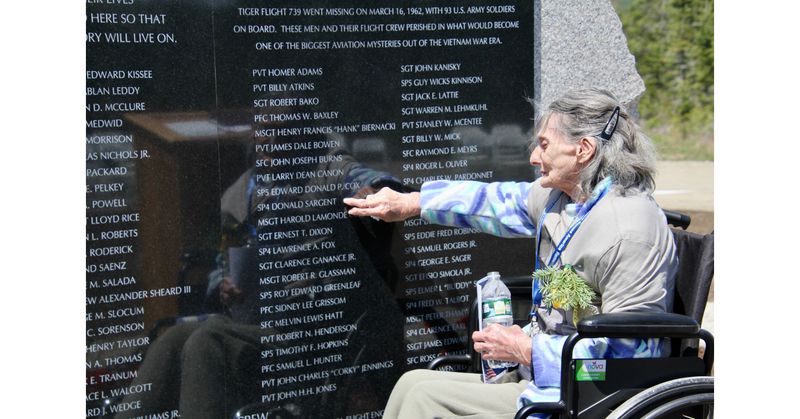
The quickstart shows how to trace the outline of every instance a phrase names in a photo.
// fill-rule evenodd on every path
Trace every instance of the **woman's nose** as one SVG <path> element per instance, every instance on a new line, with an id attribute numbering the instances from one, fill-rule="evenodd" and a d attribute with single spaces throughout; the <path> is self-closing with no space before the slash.
<path id="1" fill-rule="evenodd" d="M 530 154 L 529 161 L 532 166 L 537 166 L 541 165 L 541 155 L 542 151 L 540 147 L 540 146 L 537 145 Z"/>

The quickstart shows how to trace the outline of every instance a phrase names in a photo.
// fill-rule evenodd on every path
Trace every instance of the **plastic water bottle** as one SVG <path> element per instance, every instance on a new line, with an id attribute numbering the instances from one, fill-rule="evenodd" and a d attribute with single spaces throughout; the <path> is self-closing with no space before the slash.
<path id="1" fill-rule="evenodd" d="M 499 272 L 489 272 L 483 283 L 482 322 L 484 329 L 491 324 L 498 324 L 502 326 L 509 326 L 513 325 L 513 320 L 510 291 L 505 284 L 501 281 Z M 488 360 L 488 363 L 491 368 L 505 368 L 517 366 L 518 363 L 495 360 Z"/>

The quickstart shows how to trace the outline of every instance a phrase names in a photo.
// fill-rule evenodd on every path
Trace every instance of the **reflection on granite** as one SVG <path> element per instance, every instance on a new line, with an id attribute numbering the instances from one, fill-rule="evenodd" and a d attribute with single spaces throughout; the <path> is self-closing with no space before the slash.
<path id="1" fill-rule="evenodd" d="M 532 180 L 536 172 L 527 164 L 533 112 L 527 98 L 535 96 L 534 3 L 498 5 L 479 2 L 414 1 L 369 7 L 354 1 L 255 4 L 243 1 L 175 1 L 88 2 L 87 6 L 87 324 L 87 417 L 231 417 L 237 411 L 253 413 L 280 412 L 287 417 L 379 417 L 396 379 L 406 370 L 423 367 L 439 353 L 465 353 L 467 312 L 475 280 L 498 268 L 505 275 L 528 275 L 532 269 L 532 244 L 525 240 L 505 241 L 471 232 L 429 225 L 417 218 L 396 224 L 347 217 L 342 198 L 370 194 L 383 187 L 416 191 L 424 181 L 441 178 L 484 181 Z M 498 253 L 519 263 L 497 267 Z"/>

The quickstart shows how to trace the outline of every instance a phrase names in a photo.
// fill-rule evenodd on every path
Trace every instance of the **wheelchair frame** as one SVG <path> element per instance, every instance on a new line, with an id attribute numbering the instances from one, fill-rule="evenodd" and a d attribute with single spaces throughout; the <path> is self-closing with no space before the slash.
<path id="1" fill-rule="evenodd" d="M 707 345 L 701 362 L 699 358 L 694 358 L 702 363 L 704 374 L 709 375 L 713 366 L 714 348 L 713 335 L 700 327 L 696 321 L 688 316 L 672 313 L 610 313 L 592 316 L 578 322 L 577 331 L 568 337 L 562 351 L 560 400 L 556 402 L 541 402 L 525 406 L 517 412 L 515 419 L 523 419 L 534 413 L 543 413 L 556 414 L 563 418 L 593 417 L 631 417 L 630 412 L 642 410 L 642 406 L 636 403 L 620 404 L 610 416 L 599 413 L 606 406 L 630 399 L 633 394 L 649 391 L 650 387 L 629 389 L 625 391 L 619 391 L 609 395 L 599 403 L 580 411 L 577 405 L 578 389 L 575 378 L 577 361 L 572 355 L 574 348 L 581 339 L 602 337 L 611 338 L 646 338 L 653 337 L 702 339 Z M 659 414 L 667 414 L 683 408 L 699 404 L 713 404 L 713 377 L 705 381 L 699 392 L 700 397 L 683 398 L 699 393 L 696 385 L 697 377 L 683 377 L 678 374 L 672 380 L 684 380 L 676 383 L 668 394 L 662 394 L 662 398 L 649 399 L 648 403 L 656 401 L 670 407 Z M 623 359 L 613 359 L 618 362 L 635 361 L 644 361 L 656 364 L 660 362 L 675 360 L 674 358 Z M 669 376 L 671 371 L 667 370 L 664 376 Z M 683 357 L 690 361 L 692 357 Z M 657 409 L 662 405 L 658 405 L 653 408 Z"/>
<path id="2" fill-rule="evenodd" d="M 714 349 L 713 335 L 700 327 L 698 320 L 687 315 L 672 313 L 606 313 L 585 318 L 578 323 L 576 332 L 568 337 L 562 350 L 560 399 L 555 402 L 541 402 L 528 405 L 516 412 L 515 419 L 523 419 L 537 413 L 555 415 L 561 418 L 602 418 L 665 417 L 685 408 L 697 406 L 703 406 L 703 417 L 713 417 L 714 381 L 710 375 L 713 367 Z M 630 388 L 616 390 L 588 406 L 579 407 L 579 385 L 576 378 L 577 359 L 573 358 L 573 350 L 579 341 L 586 338 L 651 338 L 698 339 L 705 341 L 706 348 L 702 360 L 690 352 L 678 353 L 678 357 L 662 358 L 618 358 L 605 360 L 613 363 L 632 362 L 668 366 L 665 370 L 633 384 Z M 479 371 L 480 356 L 468 355 L 444 355 L 430 362 L 427 368 L 435 369 L 442 365 L 453 364 L 467 364 L 468 370 Z M 685 231 L 691 221 L 689 216 L 676 212 L 664 210 L 668 223 Z M 530 295 L 530 282 L 525 283 L 519 278 L 510 278 L 508 285 L 513 295 Z M 713 273 L 713 261 L 709 272 L 704 272 L 698 276 L 709 275 L 709 286 Z M 697 307 L 692 307 L 691 315 L 698 316 Z M 680 345 L 673 345 L 673 351 L 681 352 Z M 678 304 L 679 297 L 676 283 L 675 299 Z M 698 309 L 701 317 L 706 302 Z M 473 316 L 477 313 L 477 306 L 472 306 Z M 470 336 L 468 343 L 470 353 L 472 342 Z M 707 297 L 707 286 L 702 298 Z M 687 309 L 680 300 L 681 309 Z M 672 229 L 675 235 L 680 230 Z M 470 326 L 477 330 L 476 324 Z"/>

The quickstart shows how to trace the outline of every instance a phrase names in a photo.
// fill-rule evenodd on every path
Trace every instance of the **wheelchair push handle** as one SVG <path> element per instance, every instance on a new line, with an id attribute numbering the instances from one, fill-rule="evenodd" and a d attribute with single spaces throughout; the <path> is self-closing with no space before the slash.
<path id="1" fill-rule="evenodd" d="M 662 210 L 666 217 L 668 224 L 680 229 L 686 230 L 689 226 L 691 222 L 691 217 L 685 214 L 673 211 L 662 209 Z"/>

